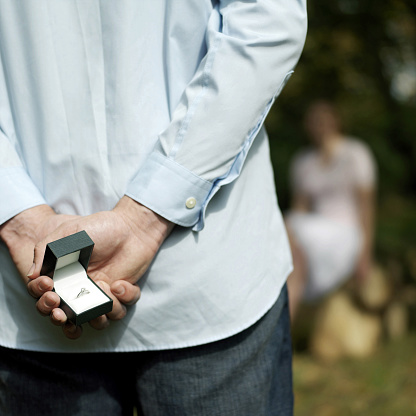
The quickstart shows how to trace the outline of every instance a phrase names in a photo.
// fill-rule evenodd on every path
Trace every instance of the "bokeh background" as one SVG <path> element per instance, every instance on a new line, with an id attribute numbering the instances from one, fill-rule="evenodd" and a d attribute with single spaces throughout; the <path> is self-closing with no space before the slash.
<path id="1" fill-rule="evenodd" d="M 307 342 L 295 345 L 294 370 L 296 406 L 295 415 L 322 416 L 339 415 L 416 415 L 416 297 L 415 293 L 416 281 L 416 2 L 400 0 L 310 0 L 308 5 L 309 19 L 309 30 L 303 54 L 294 74 L 272 109 L 266 121 L 271 144 L 271 152 L 280 207 L 285 212 L 290 206 L 289 163 L 296 151 L 307 143 L 302 123 L 305 110 L 310 102 L 318 98 L 326 98 L 335 102 L 342 116 L 343 130 L 350 135 L 358 137 L 369 145 L 376 159 L 378 170 L 377 208 L 375 230 L 375 258 L 389 282 L 394 293 L 391 298 L 402 302 L 406 310 L 406 330 L 393 338 L 384 334 L 373 354 L 368 357 L 346 357 L 330 364 L 317 360 L 308 351 Z"/>

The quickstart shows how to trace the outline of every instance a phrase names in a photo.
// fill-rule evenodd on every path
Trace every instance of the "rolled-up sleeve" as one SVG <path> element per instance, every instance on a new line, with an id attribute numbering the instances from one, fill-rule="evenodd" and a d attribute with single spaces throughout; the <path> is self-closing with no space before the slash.
<path id="1" fill-rule="evenodd" d="M 239 175 L 250 147 L 274 101 L 293 72 L 301 53 L 305 40 L 307 23 L 305 0 L 280 0 L 234 1 L 229 0 L 219 2 L 212 12 L 208 24 L 206 35 L 207 52 L 173 113 L 169 126 L 159 135 L 156 147 L 129 184 L 126 194 L 173 222 L 199 231 L 203 228 L 205 209 L 210 200 L 220 187 L 235 180 Z"/>

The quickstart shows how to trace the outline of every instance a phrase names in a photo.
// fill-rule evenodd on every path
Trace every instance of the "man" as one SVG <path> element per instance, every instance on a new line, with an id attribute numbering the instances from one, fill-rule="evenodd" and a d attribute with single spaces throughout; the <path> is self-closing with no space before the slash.
<path id="1" fill-rule="evenodd" d="M 292 72 L 303 46 L 306 26 L 305 4 L 299 0 L 227 1 L 60 1 L 0 0 L 1 71 L 0 76 L 0 232 L 1 320 L 0 329 L 3 414 L 30 414 L 35 408 L 43 414 L 130 414 L 133 398 L 140 412 L 145 415 L 290 414 L 292 405 L 288 322 L 284 282 L 292 267 L 287 240 L 275 197 L 267 138 L 261 123 Z M 49 278 L 39 275 L 46 243 L 85 229 L 95 243 L 88 274 L 114 301 L 113 311 L 79 328 L 68 322 Z M 47 321 L 36 314 L 19 276 L 24 280 L 39 312 L 64 330 L 66 338 Z"/>

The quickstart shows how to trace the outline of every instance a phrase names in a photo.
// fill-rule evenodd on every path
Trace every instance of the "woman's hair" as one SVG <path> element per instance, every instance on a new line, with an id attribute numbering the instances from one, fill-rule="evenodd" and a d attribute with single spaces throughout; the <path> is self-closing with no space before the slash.
<path id="1" fill-rule="evenodd" d="M 316 117 L 318 114 L 322 114 L 324 113 L 332 118 L 332 120 L 337 131 L 341 132 L 342 126 L 340 114 L 335 104 L 327 99 L 317 99 L 312 101 L 307 108 L 306 113 L 305 119 L 312 117 Z"/>

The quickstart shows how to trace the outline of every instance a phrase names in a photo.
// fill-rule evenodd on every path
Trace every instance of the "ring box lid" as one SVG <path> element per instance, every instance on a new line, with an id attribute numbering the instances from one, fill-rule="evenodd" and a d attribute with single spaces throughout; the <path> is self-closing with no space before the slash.
<path id="1" fill-rule="evenodd" d="M 58 265 L 59 269 L 74 261 L 77 252 L 79 252 L 79 256 L 77 260 L 83 267 L 87 271 L 92 252 L 95 244 L 85 231 L 81 231 L 79 232 L 47 244 L 43 263 L 41 271 L 41 275 L 45 275 L 53 279 L 58 261 L 58 259 L 62 259 Z M 62 258 L 65 256 L 69 256 L 64 259 Z"/>

